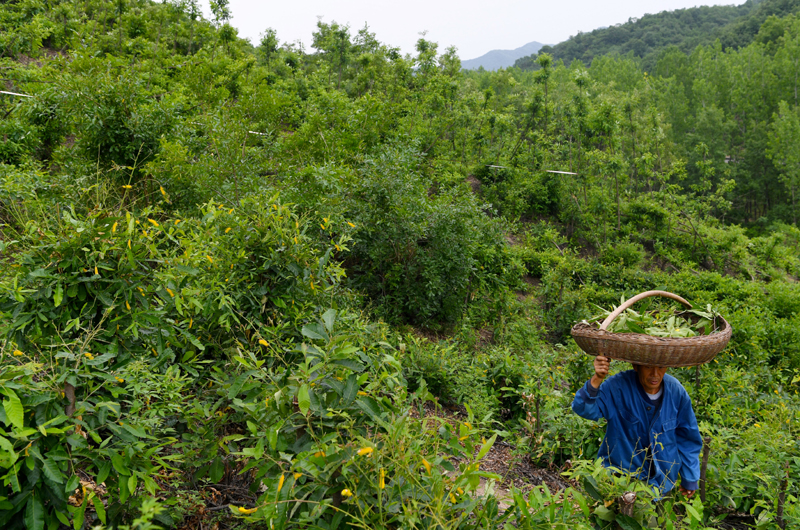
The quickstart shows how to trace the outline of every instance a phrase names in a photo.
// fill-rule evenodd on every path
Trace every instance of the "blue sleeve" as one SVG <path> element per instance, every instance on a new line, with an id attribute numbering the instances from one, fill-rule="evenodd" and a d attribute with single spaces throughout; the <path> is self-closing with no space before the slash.
<path id="1" fill-rule="evenodd" d="M 575 413 L 584 418 L 595 421 L 606 416 L 603 411 L 604 407 L 600 396 L 600 389 L 595 389 L 591 384 L 589 380 L 575 395 L 572 405 L 572 409 Z"/>
<path id="2" fill-rule="evenodd" d="M 678 424 L 675 431 L 681 463 L 680 475 L 682 487 L 688 490 L 697 490 L 700 476 L 700 463 L 699 458 L 703 443 L 689 396 L 684 392 L 681 402 L 681 406 L 678 412 Z"/>

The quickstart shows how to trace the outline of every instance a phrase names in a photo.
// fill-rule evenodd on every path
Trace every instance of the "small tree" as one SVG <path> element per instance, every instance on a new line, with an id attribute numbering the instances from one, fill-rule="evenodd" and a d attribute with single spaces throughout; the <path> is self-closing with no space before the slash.
<path id="1" fill-rule="evenodd" d="M 800 143 L 800 117 L 797 107 L 791 107 L 786 101 L 780 101 L 778 112 L 773 115 L 773 121 L 770 127 L 767 154 L 779 170 L 781 180 L 791 192 L 793 224 L 797 225 L 797 206 L 796 202 L 797 188 L 800 183 L 800 151 L 797 147 Z"/>

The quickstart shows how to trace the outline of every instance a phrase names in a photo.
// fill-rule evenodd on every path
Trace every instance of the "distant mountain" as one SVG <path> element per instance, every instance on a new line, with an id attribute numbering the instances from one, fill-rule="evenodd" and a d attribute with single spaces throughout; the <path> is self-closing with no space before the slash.
<path id="1" fill-rule="evenodd" d="M 513 50 L 493 50 L 475 59 L 462 60 L 462 68 L 467 69 L 477 69 L 482 66 L 485 70 L 495 70 L 508 67 L 513 66 L 517 59 L 537 53 L 544 45 L 535 41 Z"/>

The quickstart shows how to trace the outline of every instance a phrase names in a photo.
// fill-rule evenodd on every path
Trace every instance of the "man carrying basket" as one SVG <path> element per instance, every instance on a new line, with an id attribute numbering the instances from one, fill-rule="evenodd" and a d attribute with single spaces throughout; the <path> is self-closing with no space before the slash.
<path id="1" fill-rule="evenodd" d="M 596 356 L 594 362 L 595 375 L 576 393 L 571 409 L 583 418 L 596 421 L 604 417 L 607 421 L 606 433 L 598 454 L 605 464 L 633 474 L 665 493 L 671 491 L 680 478 L 679 491 L 690 498 L 697 489 L 700 473 L 699 458 L 702 442 L 689 395 L 677 379 L 666 374 L 667 368 L 633 364 L 633 369 L 615 375 L 607 379 L 610 360 L 604 356 Z"/>

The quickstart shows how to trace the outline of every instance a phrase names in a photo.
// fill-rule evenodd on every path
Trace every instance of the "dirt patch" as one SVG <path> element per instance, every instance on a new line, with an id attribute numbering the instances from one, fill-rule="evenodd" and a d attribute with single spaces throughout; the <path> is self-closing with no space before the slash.
<path id="1" fill-rule="evenodd" d="M 474 194 L 480 194 L 482 183 L 477 178 L 470 174 L 466 179 L 466 181 L 470 186 Z"/>

